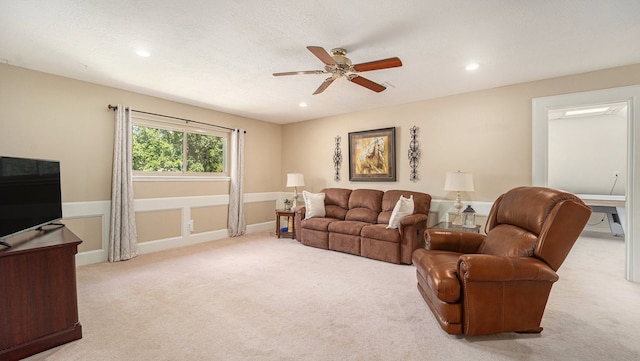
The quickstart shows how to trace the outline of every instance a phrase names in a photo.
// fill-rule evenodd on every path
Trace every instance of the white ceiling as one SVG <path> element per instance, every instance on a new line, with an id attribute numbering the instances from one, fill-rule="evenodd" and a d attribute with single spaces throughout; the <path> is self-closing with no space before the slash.
<path id="1" fill-rule="evenodd" d="M 0 62 L 137 92 L 252 118 L 281 124 L 445 96 L 453 94 L 631 64 L 640 63 L 640 0 L 567 0 L 545 1 L 513 0 L 354 0 L 350 1 L 252 0 L 101 0 L 0 0 Z M 387 90 L 377 93 L 339 78 L 323 94 L 311 95 L 328 75 L 271 76 L 275 72 L 323 69 L 322 63 L 305 48 L 310 45 L 324 47 L 327 51 L 339 47 L 345 48 L 354 64 L 397 56 L 403 61 L 403 67 L 359 73 L 364 77 L 387 86 Z M 472 73 L 463 68 L 472 60 L 481 67 Z M 151 56 L 143 59 L 134 52 L 139 49 L 149 50 Z M 299 102 L 309 103 L 306 108 L 299 108 Z"/>

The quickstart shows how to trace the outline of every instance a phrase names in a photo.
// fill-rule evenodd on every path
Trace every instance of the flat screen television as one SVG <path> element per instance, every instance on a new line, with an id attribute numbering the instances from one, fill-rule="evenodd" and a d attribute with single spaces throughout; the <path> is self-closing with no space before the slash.
<path id="1" fill-rule="evenodd" d="M 62 218 L 61 188 L 60 175 L 60 163 L 57 161 L 0 156 L 0 241 L 11 236 L 25 231 L 32 230 L 57 221 Z"/>

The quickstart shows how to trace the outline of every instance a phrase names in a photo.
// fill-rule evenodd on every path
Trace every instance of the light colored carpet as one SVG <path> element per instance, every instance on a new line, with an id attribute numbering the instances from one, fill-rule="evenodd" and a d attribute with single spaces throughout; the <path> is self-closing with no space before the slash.
<path id="1" fill-rule="evenodd" d="M 624 281 L 624 240 L 603 235 L 582 235 L 560 271 L 560 280 L 554 285 L 542 324 L 544 331 L 538 335 L 508 333 L 474 338 L 449 335 L 442 331 L 416 289 L 415 268 L 304 246 L 292 239 L 277 239 L 271 234 L 261 233 L 144 255 L 125 262 L 84 266 L 77 269 L 79 314 L 83 329 L 83 339 L 31 356 L 29 360 L 315 360 L 640 360 L 640 285 Z"/>

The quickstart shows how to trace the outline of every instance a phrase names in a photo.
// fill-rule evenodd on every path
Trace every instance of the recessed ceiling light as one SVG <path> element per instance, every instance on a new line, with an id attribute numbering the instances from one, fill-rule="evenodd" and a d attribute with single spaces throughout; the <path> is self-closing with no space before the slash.
<path id="1" fill-rule="evenodd" d="M 299 105 L 299 107 L 307 107 L 307 103 L 303 102 L 300 102 Z"/>
<path id="2" fill-rule="evenodd" d="M 468 71 L 471 71 L 475 70 L 479 68 L 479 64 L 475 63 L 470 63 L 464 68 Z"/>
<path id="3" fill-rule="evenodd" d="M 145 50 L 138 50 L 137 49 L 136 54 L 142 57 L 149 57 L 151 55 L 150 52 L 149 52 Z"/>

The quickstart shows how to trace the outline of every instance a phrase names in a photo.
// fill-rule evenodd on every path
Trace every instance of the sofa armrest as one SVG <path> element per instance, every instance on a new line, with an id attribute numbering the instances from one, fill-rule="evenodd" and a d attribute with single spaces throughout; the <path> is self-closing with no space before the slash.
<path id="1" fill-rule="evenodd" d="M 292 208 L 292 209 L 294 213 L 294 229 L 295 231 L 294 238 L 299 241 L 301 240 L 301 229 L 302 231 L 301 221 L 305 218 L 306 210 L 305 206 L 297 206 Z"/>
<path id="2" fill-rule="evenodd" d="M 306 211 L 306 210 L 305 206 L 297 206 L 291 208 L 294 213 L 294 216 L 300 215 L 302 220 L 303 219 L 304 219 Z"/>
<path id="3" fill-rule="evenodd" d="M 400 249 L 400 263 L 407 264 L 411 264 L 412 260 L 411 259 L 413 251 L 419 248 L 424 248 L 425 241 L 425 237 L 424 235 L 427 228 L 427 224 L 428 216 L 424 214 L 411 214 L 413 215 L 406 216 L 401 219 L 398 229 L 401 238 Z"/>
<path id="4" fill-rule="evenodd" d="M 518 281 L 541 281 L 554 282 L 558 280 L 558 275 L 545 262 L 533 257 L 512 257 L 498 256 L 483 254 L 468 254 L 460 256 L 458 260 L 458 274 L 463 282 L 495 282 Z"/>
<path id="5" fill-rule="evenodd" d="M 422 222 L 425 222 L 425 226 L 428 218 L 428 216 L 424 214 L 413 214 L 401 218 L 400 223 L 399 223 L 401 227 L 404 226 L 409 226 L 418 224 Z"/>
<path id="6" fill-rule="evenodd" d="M 427 232 L 427 241 L 429 245 L 428 249 L 437 250 L 441 250 L 467 254 L 476 252 L 486 236 L 478 233 L 436 229 L 429 229 Z"/>

